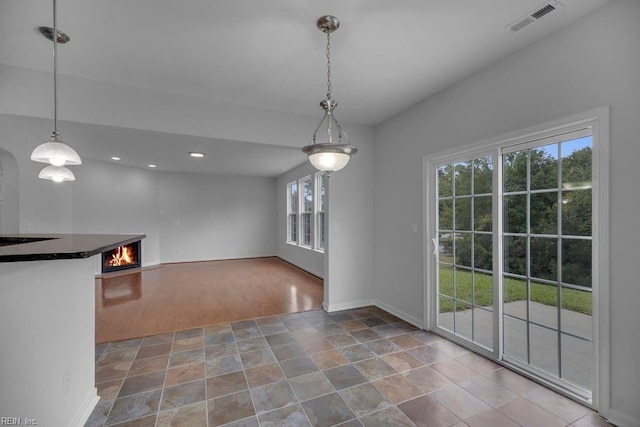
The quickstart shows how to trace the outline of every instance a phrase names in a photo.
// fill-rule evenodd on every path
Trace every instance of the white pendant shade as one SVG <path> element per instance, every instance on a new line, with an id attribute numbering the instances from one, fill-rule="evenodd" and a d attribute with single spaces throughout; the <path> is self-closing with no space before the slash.
<path id="1" fill-rule="evenodd" d="M 327 153 L 319 152 L 321 153 L 312 154 L 309 156 L 309 160 L 312 165 L 317 169 L 321 171 L 325 171 L 332 172 L 340 170 L 345 167 L 348 163 L 350 159 L 350 155 L 342 153 L 329 152 Z"/>
<path id="2" fill-rule="evenodd" d="M 56 182 L 75 181 L 75 177 L 73 173 L 67 168 L 63 166 L 54 166 L 50 165 L 42 169 L 38 177 L 42 179 L 50 180 Z"/>
<path id="3" fill-rule="evenodd" d="M 44 143 L 35 148 L 31 155 L 31 160 L 44 163 L 48 163 L 54 166 L 75 165 L 80 165 L 82 162 L 80 157 L 75 150 L 66 144 L 57 136 L 52 136 L 51 140 Z"/>

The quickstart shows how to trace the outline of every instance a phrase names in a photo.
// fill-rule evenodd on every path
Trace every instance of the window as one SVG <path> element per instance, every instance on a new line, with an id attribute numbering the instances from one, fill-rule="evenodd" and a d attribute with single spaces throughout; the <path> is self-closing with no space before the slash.
<path id="1" fill-rule="evenodd" d="M 324 250 L 325 232 L 325 226 L 324 222 L 325 214 L 325 176 L 324 172 L 317 172 L 315 176 L 316 186 L 316 220 L 315 235 L 316 249 L 320 250 Z"/>
<path id="2" fill-rule="evenodd" d="M 297 221 L 298 203 L 298 199 L 297 182 L 292 182 L 287 185 L 287 242 L 292 243 L 297 243 L 297 229 L 298 225 Z"/>
<path id="3" fill-rule="evenodd" d="M 310 175 L 300 180 L 300 187 L 302 192 L 302 196 L 300 202 L 300 206 L 301 228 L 300 233 L 302 238 L 300 244 L 306 247 L 311 247 L 312 233 L 313 194 L 313 181 Z"/>

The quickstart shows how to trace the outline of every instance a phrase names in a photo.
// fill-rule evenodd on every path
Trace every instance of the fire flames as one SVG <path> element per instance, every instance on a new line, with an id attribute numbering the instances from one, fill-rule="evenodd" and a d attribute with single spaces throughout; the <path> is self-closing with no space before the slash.
<path id="1" fill-rule="evenodd" d="M 111 259 L 107 261 L 108 266 L 122 266 L 130 264 L 134 264 L 136 262 L 132 248 L 128 246 L 122 246 L 117 248 L 115 253 L 113 254 Z"/>

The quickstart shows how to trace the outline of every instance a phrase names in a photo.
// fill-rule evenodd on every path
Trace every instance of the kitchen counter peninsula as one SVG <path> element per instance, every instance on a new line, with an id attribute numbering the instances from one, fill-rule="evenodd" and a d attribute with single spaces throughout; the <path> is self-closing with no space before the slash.
<path id="1" fill-rule="evenodd" d="M 48 234 L 14 234 L 0 236 L 0 372 L 0 416 L 5 417 L 18 417 L 41 426 L 83 426 L 99 399 L 95 386 L 95 283 L 96 255 L 142 239 L 146 235 Z"/>

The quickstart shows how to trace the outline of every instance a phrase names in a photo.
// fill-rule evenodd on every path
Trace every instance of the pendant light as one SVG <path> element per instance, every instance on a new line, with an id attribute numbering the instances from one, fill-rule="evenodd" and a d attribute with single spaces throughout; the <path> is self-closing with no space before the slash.
<path id="1" fill-rule="evenodd" d="M 333 113 L 338 104 L 331 98 L 331 81 L 330 34 L 339 28 L 340 24 L 339 19 L 329 14 L 318 19 L 317 24 L 318 29 L 327 35 L 326 57 L 327 61 L 327 99 L 320 102 L 320 106 L 324 111 L 324 115 L 313 135 L 311 144 L 304 147 L 302 151 L 309 156 L 310 162 L 317 170 L 331 172 L 338 171 L 346 166 L 351 156 L 357 152 L 357 148 L 351 145 L 348 135 L 343 130 Z"/>
<path id="2" fill-rule="evenodd" d="M 31 160 L 52 165 L 44 168 L 39 175 L 39 178 L 51 180 L 58 182 L 75 180 L 73 173 L 64 166 L 67 165 L 80 165 L 82 162 L 80 157 L 75 150 L 62 141 L 58 127 L 58 113 L 57 109 L 58 105 L 57 94 L 57 45 L 67 43 L 70 39 L 68 35 L 57 29 L 57 1 L 53 0 L 53 28 L 47 27 L 40 27 L 39 30 L 45 38 L 53 41 L 53 58 L 54 98 L 54 129 L 49 141 L 47 141 L 35 148 L 31 155 Z"/>

